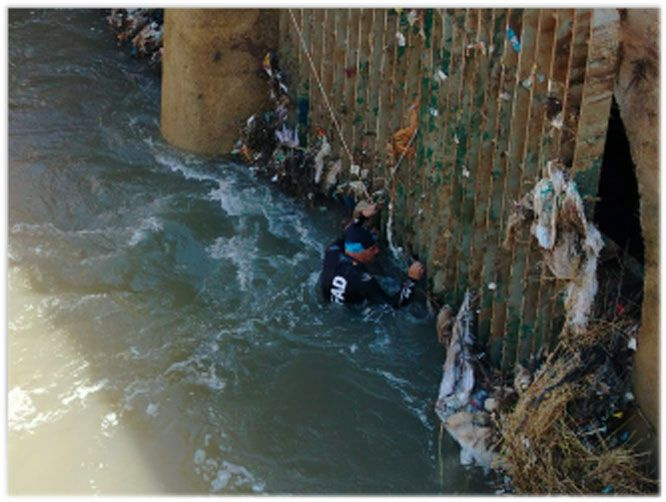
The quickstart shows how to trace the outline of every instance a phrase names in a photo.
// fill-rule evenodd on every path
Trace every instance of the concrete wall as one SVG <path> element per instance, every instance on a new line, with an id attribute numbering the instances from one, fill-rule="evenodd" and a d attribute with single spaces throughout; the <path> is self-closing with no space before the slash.
<path id="1" fill-rule="evenodd" d="M 615 94 L 630 145 L 631 155 L 636 167 L 640 197 L 640 217 L 645 248 L 644 265 L 644 295 L 638 347 L 635 359 L 634 384 L 639 405 L 655 428 L 659 425 L 660 354 L 659 240 L 660 197 L 659 182 L 659 137 L 660 123 L 659 119 L 660 61 L 660 14 L 658 9 L 627 9 L 622 11 L 621 22 L 621 32 L 622 55 L 616 83 Z"/>
<path id="2" fill-rule="evenodd" d="M 265 104 L 266 96 L 265 82 L 261 77 L 261 62 L 265 52 L 277 48 L 277 11 L 264 9 L 165 9 L 161 119 L 161 131 L 166 140 L 178 147 L 203 154 L 221 154 L 229 152 L 238 136 L 239 124 Z"/>

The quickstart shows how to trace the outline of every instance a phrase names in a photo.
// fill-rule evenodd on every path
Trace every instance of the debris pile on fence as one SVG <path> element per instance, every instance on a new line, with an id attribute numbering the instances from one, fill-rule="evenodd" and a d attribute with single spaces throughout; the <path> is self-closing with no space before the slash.
<path id="1" fill-rule="evenodd" d="M 631 323 L 594 322 L 584 333 L 564 335 L 555 350 L 536 374 L 533 382 L 519 399 L 514 408 L 499 419 L 502 438 L 500 457 L 515 490 L 522 493 L 545 494 L 579 494 L 602 493 L 637 494 L 653 490 L 655 486 L 645 473 L 646 454 L 637 452 L 622 422 L 634 400 L 630 388 L 631 349 L 627 347 L 637 325 Z"/>
<path id="2" fill-rule="evenodd" d="M 498 458 L 492 447 L 494 442 L 489 411 L 485 408 L 486 400 L 480 401 L 488 395 L 484 390 L 472 395 L 475 386 L 473 345 L 474 341 L 471 329 L 473 323 L 469 292 L 467 292 L 453 324 L 451 335 L 443 334 L 443 338 L 449 340 L 443 375 L 435 410 L 447 430 L 461 447 L 460 458 L 461 464 L 466 465 L 475 463 L 489 469 Z M 448 312 L 448 308 L 443 308 L 442 312 Z"/>
<path id="3" fill-rule="evenodd" d="M 528 219 L 532 219 L 531 232 L 541 247 L 544 260 L 550 270 L 557 279 L 567 281 L 565 302 L 566 320 L 566 328 L 578 334 L 585 331 L 598 285 L 596 276 L 598 256 L 603 246 L 602 237 L 595 225 L 587 221 L 581 197 L 574 182 L 567 179 L 563 166 L 549 161 L 546 174 L 515 206 L 508 223 L 505 245 L 509 243 L 518 226 Z"/>
<path id="4" fill-rule="evenodd" d="M 146 59 L 150 65 L 160 69 L 163 51 L 163 9 L 111 9 L 111 12 L 107 18 L 108 24 L 116 34 L 116 39 L 119 46 L 130 45 L 130 51 L 133 56 Z"/>
<path id="5" fill-rule="evenodd" d="M 630 319 L 609 321 L 595 320 L 583 331 L 575 333 L 565 328 L 556 347 L 534 374 L 519 365 L 512 386 L 501 384 L 501 378 L 478 380 L 475 375 L 491 369 L 482 367 L 474 350 L 472 309 L 468 292 L 453 325 L 452 334 L 441 337 L 448 345 L 439 397 L 435 409 L 444 427 L 461 447 L 461 463 L 491 468 L 507 476 L 505 490 L 535 494 L 648 493 L 657 486 L 647 473 L 647 453 L 639 453 L 626 427 L 635 405 L 630 382 L 633 352 L 636 348 L 637 321 Z"/>
<path id="6" fill-rule="evenodd" d="M 454 322 L 449 308 L 443 308 L 438 318 L 437 338 L 448 348 L 436 411 L 446 429 L 461 446 L 461 462 L 490 467 L 507 474 L 509 491 L 535 494 L 646 493 L 654 490 L 656 484 L 647 474 L 647 454 L 639 452 L 629 436 L 626 422 L 635 405 L 631 387 L 632 356 L 637 347 L 638 317 L 618 316 L 617 300 L 597 318 L 590 320 L 597 290 L 597 261 L 602 245 L 601 233 L 585 217 L 580 196 L 564 170 L 549 163 L 545 177 L 515 206 L 507 228 L 507 241 L 511 239 L 522 222 L 532 219 L 531 232 L 541 247 L 546 264 L 557 279 L 564 281 L 566 321 L 555 348 L 541 365 L 536 361 L 532 371 L 516 363 L 513 386 L 503 385 L 499 376 L 476 381 L 475 372 L 485 376 L 492 370 L 483 366 L 474 352 L 472 308 L 468 292 Z"/>
<path id="7" fill-rule="evenodd" d="M 275 54 L 267 53 L 262 62 L 262 67 L 268 81 L 268 95 L 270 107 L 250 116 L 240 130 L 240 136 L 231 153 L 252 167 L 259 174 L 266 176 L 288 192 L 311 201 L 319 196 L 330 196 L 340 199 L 348 208 L 353 208 L 357 201 L 366 199 L 367 187 L 363 181 L 343 180 L 342 159 L 332 150 L 328 134 L 323 128 L 315 128 L 315 139 L 306 145 L 304 140 L 306 131 L 299 131 L 298 126 L 293 118 L 295 114 L 294 107 L 289 97 L 289 90 L 286 77 L 280 68 Z"/>

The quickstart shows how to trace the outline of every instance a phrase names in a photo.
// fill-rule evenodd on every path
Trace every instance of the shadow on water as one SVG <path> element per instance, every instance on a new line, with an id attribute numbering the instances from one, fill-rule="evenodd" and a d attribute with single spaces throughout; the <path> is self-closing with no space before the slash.
<path id="1" fill-rule="evenodd" d="M 440 469 L 437 457 L 438 424 L 433 409 L 443 356 L 433 334 L 433 319 L 417 304 L 404 311 L 337 309 L 321 304 L 315 284 L 323 246 L 338 232 L 341 215 L 334 210 L 304 210 L 240 167 L 176 152 L 159 139 L 159 80 L 114 46 L 100 10 L 31 11 L 9 10 L 9 412 L 9 487 L 11 493 L 187 494 L 198 493 L 485 493 L 491 490 L 479 470 L 459 467 L 457 446 L 447 437 Z"/>

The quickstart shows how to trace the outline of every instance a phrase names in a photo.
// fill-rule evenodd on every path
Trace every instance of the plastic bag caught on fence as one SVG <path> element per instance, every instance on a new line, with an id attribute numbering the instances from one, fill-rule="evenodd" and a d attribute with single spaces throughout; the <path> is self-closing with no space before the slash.
<path id="1" fill-rule="evenodd" d="M 523 199 L 515 205 L 507 226 L 506 247 L 509 244 L 519 225 L 528 218 L 532 218 L 531 232 L 538 242 L 542 250 L 546 264 L 556 278 L 568 281 L 566 288 L 565 306 L 567 317 L 567 326 L 575 333 L 583 332 L 587 325 L 593 301 L 597 291 L 597 280 L 596 276 L 597 262 L 603 243 L 602 237 L 595 225 L 587 221 L 581 197 L 574 181 L 567 180 L 563 170 L 549 162 L 547 173 Z"/>
<path id="2" fill-rule="evenodd" d="M 470 293 L 466 292 L 463 302 L 455 319 L 447 350 L 447 354 L 443 370 L 444 371 L 435 410 L 447 431 L 461 447 L 460 462 L 464 465 L 475 463 L 489 469 L 497 457 L 492 448 L 493 440 L 493 431 L 489 414 L 483 410 L 488 393 L 480 390 L 473 396 L 479 396 L 478 400 L 471 397 L 475 385 L 474 370 L 472 363 L 473 358 L 472 311 L 470 304 Z"/>

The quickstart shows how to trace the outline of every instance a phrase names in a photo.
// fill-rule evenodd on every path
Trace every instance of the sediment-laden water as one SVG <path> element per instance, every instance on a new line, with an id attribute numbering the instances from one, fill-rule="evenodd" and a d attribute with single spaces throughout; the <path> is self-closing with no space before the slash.
<path id="1" fill-rule="evenodd" d="M 447 437 L 439 444 L 439 425 L 433 410 L 444 356 L 434 335 L 434 320 L 419 303 L 397 312 L 389 308 L 349 309 L 322 304 L 316 286 L 323 249 L 339 232 L 343 214 L 333 208 L 305 208 L 244 167 L 179 152 L 166 144 L 159 135 L 159 78 L 115 46 L 101 11 L 59 10 L 9 10 L 8 422 L 9 488 L 11 493 L 94 494 L 318 493 L 465 493 L 491 490 L 479 470 L 458 466 L 458 447 Z"/>

